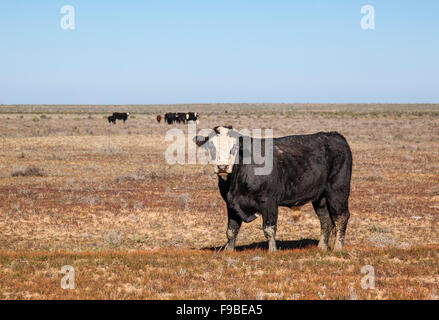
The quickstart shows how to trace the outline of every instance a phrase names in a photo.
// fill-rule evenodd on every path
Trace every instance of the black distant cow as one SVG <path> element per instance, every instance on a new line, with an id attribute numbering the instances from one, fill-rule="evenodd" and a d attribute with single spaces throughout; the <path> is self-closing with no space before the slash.
<path id="1" fill-rule="evenodd" d="M 199 117 L 197 112 L 189 112 L 187 113 L 181 112 L 177 113 L 167 113 L 164 115 L 164 119 L 166 123 L 171 124 L 175 123 L 175 122 L 184 124 L 190 121 L 198 121 L 198 117 Z"/>
<path id="2" fill-rule="evenodd" d="M 175 122 L 177 118 L 177 114 L 175 113 L 166 113 L 164 117 L 166 123 L 167 122 L 169 125 L 174 123 Z"/>
<path id="3" fill-rule="evenodd" d="M 268 241 L 270 251 L 276 251 L 275 238 L 278 214 L 278 206 L 295 207 L 311 202 L 321 223 L 321 234 L 319 245 L 320 250 L 328 250 L 328 238 L 334 229 L 336 237 L 333 250 L 341 250 L 350 213 L 348 207 L 352 166 L 352 157 L 350 147 L 343 136 L 335 132 L 288 136 L 272 139 L 272 149 L 265 145 L 266 139 L 257 139 L 240 135 L 230 127 L 216 127 L 211 135 L 207 137 L 197 136 L 194 140 L 198 146 L 206 147 L 215 162 L 215 172 L 218 176 L 218 184 L 221 196 L 227 204 L 228 221 L 226 249 L 234 249 L 236 237 L 243 221 L 250 222 L 258 217 L 256 213 L 262 215 L 264 234 Z M 261 146 L 261 155 L 272 150 L 272 165 L 269 173 L 258 175 L 255 168 L 265 167 L 254 160 L 254 155 L 249 156 L 251 161 L 244 161 L 255 144 Z"/>
<path id="4" fill-rule="evenodd" d="M 196 112 L 188 112 L 187 115 L 187 121 L 193 121 L 197 122 L 198 120 L 198 113 Z"/>
<path id="5" fill-rule="evenodd" d="M 113 115 L 116 119 L 121 120 L 125 121 L 123 122 L 126 123 L 124 122 L 128 119 L 128 115 L 129 117 L 130 113 L 122 113 L 114 112 Z"/>
<path id="6" fill-rule="evenodd" d="M 115 115 L 111 115 L 109 116 L 108 117 L 108 122 L 111 123 L 115 124 L 116 122 L 116 117 L 113 116 Z"/>
<path id="7" fill-rule="evenodd" d="M 185 124 L 187 120 L 187 114 L 185 113 L 180 113 L 182 112 L 178 113 L 177 114 L 177 120 L 175 120 L 179 123 L 181 123 Z"/>

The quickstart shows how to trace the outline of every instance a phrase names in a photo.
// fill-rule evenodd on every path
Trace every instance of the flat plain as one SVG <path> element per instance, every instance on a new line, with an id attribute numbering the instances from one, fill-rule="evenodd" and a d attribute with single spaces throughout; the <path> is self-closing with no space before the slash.
<path id="1" fill-rule="evenodd" d="M 347 299 L 437 299 L 439 292 L 439 105 L 406 105 L 237 104 L 101 106 L 0 105 L 0 299 Z M 156 115 L 178 111 L 196 111 L 201 115 L 197 130 L 230 124 L 236 129 L 273 129 L 274 136 L 314 133 L 320 131 L 337 131 L 345 136 L 353 152 L 353 172 L 350 202 L 350 216 L 344 250 L 338 253 L 320 253 L 316 247 L 320 229 L 319 222 L 310 204 L 302 206 L 300 219 L 295 219 L 290 209 L 280 208 L 277 236 L 279 251 L 273 254 L 267 252 L 260 218 L 242 227 L 237 241 L 238 251 L 231 253 L 217 250 L 224 244 L 227 219 L 226 209 L 217 189 L 217 180 L 211 165 L 189 164 L 167 164 L 164 154 L 171 142 L 165 141 L 166 132 L 175 127 L 187 133 L 187 126 L 157 123 Z M 75 270 L 75 290 L 65 290 L 60 287 L 62 265 L 72 265 Z M 363 289 L 361 268 L 370 264 L 375 270 L 375 289 Z M 115 111 L 130 112 L 131 116 L 126 123 L 109 124 L 105 117 Z"/>

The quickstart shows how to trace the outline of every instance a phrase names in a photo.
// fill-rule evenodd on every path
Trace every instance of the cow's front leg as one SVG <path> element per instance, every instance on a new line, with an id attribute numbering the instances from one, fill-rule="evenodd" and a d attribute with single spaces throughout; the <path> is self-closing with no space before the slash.
<path id="1" fill-rule="evenodd" d="M 268 226 L 264 226 L 263 228 L 264 234 L 268 241 L 268 248 L 270 252 L 273 252 L 277 250 L 275 238 L 276 230 L 276 226 L 272 226 L 270 225 Z"/>
<path id="2" fill-rule="evenodd" d="M 264 234 L 268 241 L 268 248 L 270 252 L 273 252 L 277 250 L 275 236 L 276 235 L 277 223 L 278 209 L 276 205 L 271 205 L 266 209 L 261 212 L 263 217 L 263 228 Z"/>
<path id="3" fill-rule="evenodd" d="M 228 206 L 227 211 L 228 209 L 228 223 L 226 235 L 228 240 L 226 245 L 224 249 L 227 250 L 234 250 L 235 248 L 235 243 L 237 235 L 240 229 L 242 223 L 242 219 L 240 217 L 236 212 L 236 211 Z"/>

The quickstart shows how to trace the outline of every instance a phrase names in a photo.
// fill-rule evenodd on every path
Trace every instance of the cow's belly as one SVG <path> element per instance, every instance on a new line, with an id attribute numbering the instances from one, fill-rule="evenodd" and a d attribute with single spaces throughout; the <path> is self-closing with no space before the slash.
<path id="1" fill-rule="evenodd" d="M 255 199 L 250 196 L 245 195 L 241 195 L 239 198 L 239 204 L 240 208 L 245 214 L 249 216 L 254 214 L 254 213 L 258 212 L 259 206 L 259 205 L 255 200 Z"/>
<path id="2" fill-rule="evenodd" d="M 323 192 L 325 190 L 326 182 L 326 173 L 322 170 L 318 175 L 312 174 L 314 175 L 307 175 L 306 173 L 301 177 L 294 179 L 289 180 L 288 183 L 286 183 L 284 192 L 282 197 L 279 201 L 279 206 L 299 206 L 303 205 L 308 202 L 316 200 Z"/>

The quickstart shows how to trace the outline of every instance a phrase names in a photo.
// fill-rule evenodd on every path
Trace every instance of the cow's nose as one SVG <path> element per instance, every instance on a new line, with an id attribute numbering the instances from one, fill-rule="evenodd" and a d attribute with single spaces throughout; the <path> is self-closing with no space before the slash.
<path id="1" fill-rule="evenodd" d="M 227 165 L 218 165 L 218 169 L 224 171 L 227 169 Z"/>

